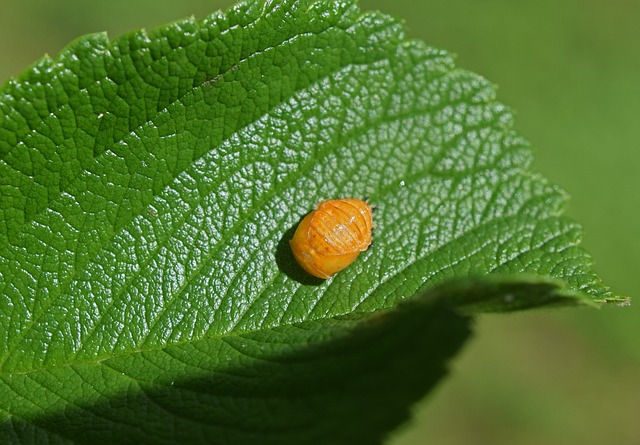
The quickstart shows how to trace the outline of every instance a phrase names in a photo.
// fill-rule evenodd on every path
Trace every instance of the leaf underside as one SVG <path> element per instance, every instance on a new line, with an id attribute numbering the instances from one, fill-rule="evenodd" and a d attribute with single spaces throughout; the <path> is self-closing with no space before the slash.
<path id="1" fill-rule="evenodd" d="M 514 132 L 512 112 L 496 101 L 493 85 L 475 74 L 456 69 L 449 54 L 404 37 L 401 22 L 376 12 L 362 13 L 352 1 L 258 1 L 243 4 L 200 21 L 184 20 L 149 32 L 137 31 L 110 42 L 103 33 L 77 39 L 54 60 L 45 58 L 0 90 L 0 411 L 2 443 L 87 443 L 99 441 L 134 443 L 209 443 L 212 436 L 225 443 L 335 443 L 374 443 L 407 416 L 405 409 L 433 386 L 468 335 L 469 314 L 563 304 L 590 304 L 625 300 L 612 294 L 593 273 L 589 256 L 579 246 L 581 227 L 560 216 L 565 197 L 562 191 L 528 169 L 532 159 L 528 142 Z M 366 196 L 375 207 L 374 245 L 345 270 L 324 283 L 307 276 L 296 266 L 287 244 L 298 221 L 322 199 Z"/>

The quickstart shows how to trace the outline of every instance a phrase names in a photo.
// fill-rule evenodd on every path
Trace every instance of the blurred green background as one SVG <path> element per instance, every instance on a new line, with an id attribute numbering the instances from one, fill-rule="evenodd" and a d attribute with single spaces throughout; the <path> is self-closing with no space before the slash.
<path id="1" fill-rule="evenodd" d="M 536 169 L 566 189 L 573 198 L 566 213 L 582 223 L 586 233 L 584 245 L 597 260 L 596 269 L 615 292 L 640 298 L 637 269 L 640 259 L 640 0 L 539 0 L 535 2 L 499 0 L 361 1 L 363 8 L 377 8 L 405 19 L 409 35 L 457 54 L 459 66 L 482 74 L 499 86 L 499 99 L 517 110 L 517 129 L 533 142 L 536 152 Z M 415 408 L 416 418 L 393 435 L 391 445 L 434 444 L 553 445 L 558 444 L 605 445 L 640 445 L 640 305 L 622 309 L 543 311 L 513 315 L 480 317 L 476 325 L 476 337 L 454 364 L 453 374 L 427 400 Z M 148 28 L 194 14 L 198 19 L 233 2 L 208 0 L 111 0 L 103 3 L 74 0 L 0 0 L 0 82 L 20 73 L 45 52 L 55 56 L 65 44 L 85 33 L 107 31 L 111 37 L 142 27 Z"/>

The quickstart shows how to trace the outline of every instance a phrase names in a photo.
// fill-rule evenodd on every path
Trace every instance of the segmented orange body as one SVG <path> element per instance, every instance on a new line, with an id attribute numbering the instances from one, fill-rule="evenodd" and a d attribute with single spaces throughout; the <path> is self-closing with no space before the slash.
<path id="1" fill-rule="evenodd" d="M 319 278 L 326 279 L 349 265 L 356 259 L 360 252 L 365 251 L 371 243 L 372 225 L 372 209 L 366 202 L 358 199 L 350 198 L 346 199 L 327 200 L 319 203 L 317 207 L 301 221 L 290 243 L 295 258 L 299 265 L 308 273 Z"/>

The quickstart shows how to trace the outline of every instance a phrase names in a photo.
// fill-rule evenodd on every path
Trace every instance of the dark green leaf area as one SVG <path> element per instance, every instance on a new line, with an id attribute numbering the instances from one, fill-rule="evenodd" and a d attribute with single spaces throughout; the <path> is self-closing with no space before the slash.
<path id="1" fill-rule="evenodd" d="M 1 443 L 29 443 L 30 438 L 38 437 L 43 443 L 202 444 L 311 444 L 315 443 L 358 444 L 380 443 L 385 434 L 408 416 L 408 407 L 433 386 L 445 374 L 447 360 L 456 353 L 469 334 L 469 319 L 455 314 L 436 292 L 397 309 L 358 316 L 330 318 L 241 335 L 205 340 L 121 356 L 90 364 L 73 364 L 60 368 L 42 369 L 34 373 L 5 376 L 0 399 L 12 398 L 14 419 L 3 424 L 0 433 Z M 50 401 L 45 408 L 38 401 Z"/>

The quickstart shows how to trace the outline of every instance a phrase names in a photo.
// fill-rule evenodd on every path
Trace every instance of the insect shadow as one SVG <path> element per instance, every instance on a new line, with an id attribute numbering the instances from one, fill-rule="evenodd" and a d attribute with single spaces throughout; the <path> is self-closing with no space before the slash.
<path id="1" fill-rule="evenodd" d="M 289 242 L 293 237 L 293 235 L 303 217 L 300 220 L 286 231 L 280 240 L 276 248 L 276 252 L 275 256 L 277 265 L 281 272 L 282 272 L 290 278 L 302 284 L 307 285 L 318 286 L 325 282 L 325 280 L 315 277 L 307 273 L 299 266 L 294 257 Z"/>

